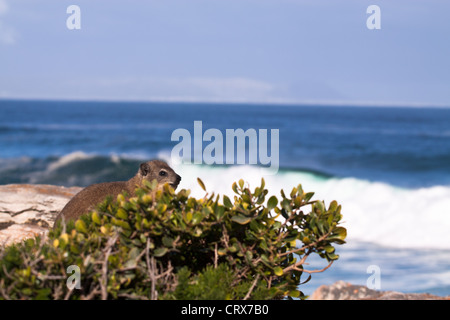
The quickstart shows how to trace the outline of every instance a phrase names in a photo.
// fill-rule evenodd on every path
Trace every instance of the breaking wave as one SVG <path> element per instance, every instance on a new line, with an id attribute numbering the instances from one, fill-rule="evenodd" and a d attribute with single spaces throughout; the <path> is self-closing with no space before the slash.
<path id="1" fill-rule="evenodd" d="M 436 186 L 412 189 L 401 188 L 385 183 L 364 180 L 350 177 L 342 178 L 327 176 L 316 172 L 282 169 L 275 175 L 265 175 L 261 168 L 250 166 L 229 166 L 175 165 L 174 169 L 183 177 L 179 188 L 192 189 L 192 196 L 203 197 L 205 192 L 197 185 L 197 176 L 203 180 L 208 191 L 223 195 L 233 196 L 231 188 L 232 183 L 242 178 L 248 183 L 252 190 L 259 185 L 263 176 L 269 192 L 278 196 L 281 188 L 288 192 L 298 184 L 302 184 L 304 191 L 315 191 L 314 199 L 325 200 L 326 204 L 336 199 L 343 207 L 344 223 L 348 230 L 348 240 L 364 241 L 380 245 L 398 248 L 437 248 L 448 249 L 450 242 L 450 186 Z M 0 159 L 0 184 L 17 183 L 49 184 L 69 186 L 86 186 L 94 183 L 118 180 L 127 180 L 136 173 L 140 162 L 153 158 L 162 158 L 170 162 L 167 152 L 153 155 L 99 155 L 80 152 L 74 152 L 61 157 L 50 157 L 43 159 L 28 158 Z"/>

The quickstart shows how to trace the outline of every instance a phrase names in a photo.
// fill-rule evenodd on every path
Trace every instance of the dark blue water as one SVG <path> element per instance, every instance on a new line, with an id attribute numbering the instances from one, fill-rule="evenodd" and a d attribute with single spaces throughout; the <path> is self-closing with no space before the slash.
<path id="1" fill-rule="evenodd" d="M 171 141 L 171 133 L 178 128 L 184 128 L 192 132 L 195 119 L 203 122 L 203 129 L 216 128 L 223 132 L 227 129 L 280 129 L 280 167 L 285 168 L 320 172 L 331 176 L 348 177 L 384 182 L 397 186 L 412 188 L 439 185 L 450 185 L 450 109 L 414 108 L 298 106 L 221 104 L 103 102 L 23 101 L 0 100 L 0 183 L 30 182 L 69 185 L 76 184 L 83 185 L 99 181 L 110 180 L 115 165 L 111 160 L 111 154 L 121 158 L 121 171 L 125 178 L 135 171 L 136 163 L 144 159 L 153 158 L 162 153 L 169 153 L 176 143 Z M 68 181 L 65 174 L 34 174 L 43 171 L 51 163 L 64 156 L 78 151 L 99 156 L 68 164 L 67 170 L 78 173 L 79 178 Z"/>

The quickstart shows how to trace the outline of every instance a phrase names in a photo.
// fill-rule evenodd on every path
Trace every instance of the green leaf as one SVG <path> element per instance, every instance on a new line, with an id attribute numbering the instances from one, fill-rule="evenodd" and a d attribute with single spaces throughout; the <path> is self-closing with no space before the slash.
<path id="1" fill-rule="evenodd" d="M 252 262 L 253 255 L 251 251 L 247 251 L 245 254 L 245 256 L 246 260 L 249 265 L 253 266 L 253 260 Z"/>
<path id="2" fill-rule="evenodd" d="M 79 219 L 75 222 L 75 226 L 76 230 L 83 233 L 87 233 L 87 229 L 85 224 L 83 220 Z"/>
<path id="3" fill-rule="evenodd" d="M 232 185 L 232 190 L 237 194 L 238 193 L 237 186 L 236 182 L 235 181 Z"/>
<path id="4" fill-rule="evenodd" d="M 95 211 L 93 212 L 91 217 L 93 222 L 98 225 L 102 224 L 101 223 L 100 217 L 97 211 Z"/>
<path id="5" fill-rule="evenodd" d="M 324 223 L 322 220 L 318 220 L 320 221 L 317 221 L 317 226 L 320 232 L 320 234 L 325 234 L 326 232 L 325 228 Z"/>
<path id="6" fill-rule="evenodd" d="M 212 212 L 212 208 L 208 206 L 205 206 L 204 208 L 203 206 L 202 213 L 206 218 L 209 217 L 209 216 Z"/>
<path id="7" fill-rule="evenodd" d="M 39 289 L 35 298 L 37 300 L 50 300 L 50 298 L 52 291 L 50 288 L 42 288 L 44 289 Z"/>
<path id="8" fill-rule="evenodd" d="M 191 211 L 187 212 L 184 218 L 185 222 L 188 223 L 192 221 L 193 215 Z"/>
<path id="9" fill-rule="evenodd" d="M 164 246 L 168 247 L 172 247 L 173 245 L 174 239 L 170 237 L 166 236 L 165 235 L 162 239 L 162 242 Z"/>
<path id="10" fill-rule="evenodd" d="M 268 255 L 262 254 L 261 256 L 261 260 L 266 266 L 271 267 L 271 263 L 268 257 L 266 256 Z"/>
<path id="11" fill-rule="evenodd" d="M 314 206 L 315 206 L 315 209 L 320 213 L 324 212 L 324 203 L 321 201 L 317 201 Z"/>
<path id="12" fill-rule="evenodd" d="M 135 248 L 131 249 L 128 255 L 128 260 L 125 262 L 124 267 L 127 268 L 131 268 L 136 267 L 137 263 L 137 257 L 138 257 L 140 252 L 139 252 L 138 248 L 134 247 Z"/>
<path id="13" fill-rule="evenodd" d="M 137 248 L 135 247 L 133 248 L 132 248 L 128 254 L 128 259 L 135 259 L 139 256 L 140 252 L 141 251 Z"/>
<path id="14" fill-rule="evenodd" d="M 280 267 L 278 266 L 274 268 L 274 271 L 275 275 L 280 276 L 284 275 L 283 274 L 283 269 Z"/>
<path id="15" fill-rule="evenodd" d="M 255 191 L 253 195 L 255 197 L 259 197 L 261 194 L 261 190 L 258 186 L 257 188 L 256 186 Z"/>
<path id="16" fill-rule="evenodd" d="M 224 207 L 231 208 L 233 207 L 233 205 L 231 201 L 228 196 L 224 195 L 223 198 L 223 204 L 226 206 Z"/>
<path id="17" fill-rule="evenodd" d="M 279 229 L 281 226 L 282 225 L 280 221 L 275 221 L 273 224 L 273 228 L 275 229 Z"/>
<path id="18" fill-rule="evenodd" d="M 267 206 L 267 208 L 269 211 L 276 207 L 278 203 L 278 199 L 274 196 L 271 196 L 268 201 Z"/>
<path id="19" fill-rule="evenodd" d="M 197 226 L 194 230 L 194 236 L 196 237 L 200 237 L 202 234 L 203 233 L 202 228 L 198 227 Z"/>
<path id="20" fill-rule="evenodd" d="M 251 217 L 247 217 L 243 215 L 239 214 L 239 215 L 234 216 L 230 219 L 233 221 L 238 223 L 242 225 L 244 225 L 250 222 L 252 219 Z"/>
<path id="21" fill-rule="evenodd" d="M 347 230 L 343 227 L 336 227 L 331 235 L 337 237 L 338 239 L 343 240 L 346 238 L 347 234 Z"/>
<path id="22" fill-rule="evenodd" d="M 296 190 L 298 189 L 294 187 L 291 192 L 290 195 L 291 198 L 295 198 L 295 194 L 296 195 L 298 190 Z"/>
<path id="23" fill-rule="evenodd" d="M 75 254 L 79 254 L 80 252 L 78 247 L 73 244 L 70 246 L 70 251 Z"/>
<path id="24" fill-rule="evenodd" d="M 340 256 L 333 253 L 326 253 L 326 255 L 329 261 L 330 260 L 337 260 L 339 257 Z"/>
<path id="25" fill-rule="evenodd" d="M 157 179 L 153 179 L 150 184 L 150 188 L 151 190 L 155 190 L 158 184 L 158 183 Z"/>
<path id="26" fill-rule="evenodd" d="M 286 210 L 287 212 L 291 212 L 292 210 L 292 206 L 291 208 L 290 202 L 286 197 L 281 203 L 282 208 Z"/>
<path id="27" fill-rule="evenodd" d="M 197 181 L 201 188 L 206 192 L 206 190 L 205 186 L 203 182 L 200 178 L 197 178 Z"/>
<path id="28" fill-rule="evenodd" d="M 197 212 L 193 214 L 192 222 L 193 224 L 197 224 L 202 221 L 203 217 L 203 216 L 201 212 Z"/>
<path id="29" fill-rule="evenodd" d="M 120 208 L 117 210 L 116 217 L 117 217 L 124 220 L 128 219 L 128 215 L 126 211 L 122 208 Z"/>
<path id="30" fill-rule="evenodd" d="M 220 205 L 216 205 L 214 212 L 217 220 L 220 220 L 224 215 L 225 209 L 226 208 Z"/>
<path id="31" fill-rule="evenodd" d="M 155 249 L 153 255 L 156 257 L 161 257 L 165 255 L 168 251 L 168 248 L 162 247 Z"/>
<path id="32" fill-rule="evenodd" d="M 233 245 L 228 248 L 229 251 L 233 253 L 237 252 L 239 249 L 238 245 L 236 244 L 238 243 L 234 243 Z"/>
<path id="33" fill-rule="evenodd" d="M 242 190 L 244 186 L 244 180 L 242 179 L 239 180 L 239 185 Z"/>
<path id="34" fill-rule="evenodd" d="M 291 291 L 290 291 L 288 295 L 291 297 L 296 298 L 298 298 L 301 294 L 301 292 L 297 290 L 293 290 Z"/>
<path id="35" fill-rule="evenodd" d="M 328 212 L 329 211 L 333 212 L 337 210 L 338 205 L 336 201 L 332 201 L 329 206 Z"/>
<path id="36" fill-rule="evenodd" d="M 307 202 L 313 197 L 314 193 L 315 192 L 308 192 L 310 193 L 306 193 L 304 197 L 304 201 Z"/>
<path id="37" fill-rule="evenodd" d="M 266 241 L 263 239 L 262 239 L 260 244 L 259 245 L 260 248 L 264 250 L 268 250 L 268 247 Z"/>
<path id="38" fill-rule="evenodd" d="M 294 198 L 294 203 L 296 207 L 300 207 L 301 206 L 302 198 L 301 196 L 298 196 Z"/>

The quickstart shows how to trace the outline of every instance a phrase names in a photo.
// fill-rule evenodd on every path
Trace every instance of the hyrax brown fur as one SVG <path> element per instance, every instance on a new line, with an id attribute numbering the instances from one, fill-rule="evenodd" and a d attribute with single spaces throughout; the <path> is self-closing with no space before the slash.
<path id="1" fill-rule="evenodd" d="M 111 196 L 115 199 L 120 194 L 124 192 L 133 197 L 136 187 L 142 187 L 144 179 L 150 182 L 156 179 L 158 183 L 158 188 L 160 188 L 166 183 L 176 189 L 181 179 L 179 175 L 163 161 L 159 160 L 153 160 L 141 164 L 137 174 L 128 181 L 109 182 L 96 184 L 87 187 L 82 190 L 71 199 L 62 210 L 57 217 L 54 226 L 56 226 L 61 219 L 66 222 L 70 220 L 76 220 L 82 215 L 95 208 L 95 206 L 104 201 L 106 197 Z"/>

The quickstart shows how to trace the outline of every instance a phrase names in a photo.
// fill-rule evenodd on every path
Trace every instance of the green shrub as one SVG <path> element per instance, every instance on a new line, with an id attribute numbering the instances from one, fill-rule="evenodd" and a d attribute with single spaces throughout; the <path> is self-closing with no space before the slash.
<path id="1" fill-rule="evenodd" d="M 339 225 L 341 206 L 332 200 L 327 209 L 324 202 L 312 199 L 313 193 L 304 193 L 301 186 L 292 189 L 288 197 L 281 189 L 280 201 L 274 195 L 268 199 L 263 178 L 260 185 L 252 193 L 242 180 L 232 186 L 235 195 L 233 200 L 226 196 L 221 197 L 206 193 L 200 200 L 190 197 L 190 191 L 183 189 L 176 193 L 167 184 L 162 191 L 155 191 L 156 182 L 136 191 L 136 196 L 127 200 L 126 195 L 120 195 L 115 199 L 108 199 L 94 211 L 73 222 L 61 226 L 50 232 L 46 239 L 35 238 L 3 249 L 0 253 L 0 299 L 247 299 L 260 299 L 305 298 L 298 285 L 309 281 L 312 273 L 326 270 L 338 257 L 335 253 L 334 244 L 343 244 L 347 230 Z M 317 254 L 328 261 L 328 265 L 321 270 L 307 270 L 302 267 L 310 254 Z M 68 285 L 75 284 L 77 274 L 69 266 L 79 268 L 79 286 L 71 290 Z M 200 179 L 199 184 L 205 189 Z"/>

